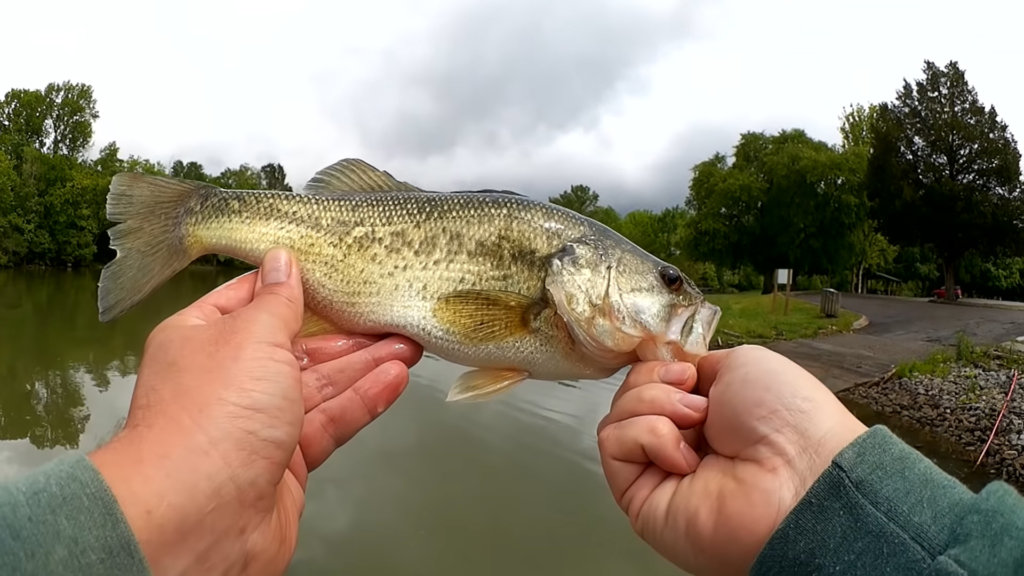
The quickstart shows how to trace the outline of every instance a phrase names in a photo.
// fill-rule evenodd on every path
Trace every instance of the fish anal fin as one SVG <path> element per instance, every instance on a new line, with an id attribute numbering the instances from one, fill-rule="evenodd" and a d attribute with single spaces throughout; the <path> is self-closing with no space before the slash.
<path id="1" fill-rule="evenodd" d="M 408 183 L 399 181 L 387 172 L 379 169 L 360 159 L 354 158 L 347 158 L 338 161 L 318 171 L 304 186 L 303 191 L 307 193 L 324 194 L 339 194 L 369 192 L 423 192 L 419 188 Z"/>
<path id="2" fill-rule="evenodd" d="M 337 333 L 338 329 L 331 323 L 307 308 L 304 312 L 303 322 L 299 332 L 298 337 L 309 337 L 321 335 Z"/>
<path id="3" fill-rule="evenodd" d="M 462 374 L 450 390 L 447 397 L 447 402 L 458 402 L 481 401 L 490 399 L 499 394 L 509 390 L 515 385 L 529 377 L 529 373 L 525 371 L 516 369 L 506 369 L 485 368 L 468 371 Z"/>
<path id="4" fill-rule="evenodd" d="M 439 323 L 456 334 L 460 341 L 470 344 L 483 344 L 497 342 L 528 333 L 531 327 L 532 312 L 536 309 L 537 301 L 533 298 L 514 292 L 493 290 L 460 290 L 443 295 L 435 305 L 433 312 Z"/>

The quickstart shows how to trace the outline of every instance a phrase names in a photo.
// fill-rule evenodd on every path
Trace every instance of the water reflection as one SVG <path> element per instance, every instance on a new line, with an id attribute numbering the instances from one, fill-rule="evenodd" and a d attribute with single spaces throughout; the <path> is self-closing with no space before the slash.
<path id="1" fill-rule="evenodd" d="M 82 385 L 92 386 L 101 392 L 109 390 L 112 376 L 123 378 L 134 375 L 139 354 L 147 334 L 160 320 L 210 288 L 238 273 L 224 269 L 194 269 L 174 279 L 161 293 L 161 297 L 145 302 L 129 314 L 112 323 L 102 324 L 97 321 L 96 290 L 98 271 L 74 272 L 55 270 L 0 271 L 0 382 L 0 440 L 27 439 L 36 449 L 76 448 L 90 418 Z"/>
<path id="2" fill-rule="evenodd" d="M 311 478 L 292 574 L 467 574 L 512 575 L 585 574 L 592 576 L 640 573 L 656 576 L 681 573 L 640 542 L 612 500 L 599 467 L 595 429 L 624 373 L 603 381 L 562 386 L 551 382 L 527 381 L 497 399 L 485 403 L 449 404 L 443 399 L 462 368 L 428 356 L 414 370 L 411 385 L 394 407 L 337 453 Z M 34 271 L 0 272 L 0 480 L 32 469 L 69 450 L 90 450 L 118 428 L 128 408 L 138 359 L 147 334 L 159 321 L 236 274 L 237 270 L 192 268 L 179 275 L 128 314 L 109 324 L 98 323 L 95 299 L 96 272 Z"/>

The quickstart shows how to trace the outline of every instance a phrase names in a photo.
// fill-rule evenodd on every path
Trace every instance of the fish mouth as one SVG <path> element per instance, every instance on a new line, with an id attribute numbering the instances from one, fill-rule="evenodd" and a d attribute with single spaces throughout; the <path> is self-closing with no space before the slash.
<path id="1" fill-rule="evenodd" d="M 721 308 L 703 299 L 696 311 L 687 318 L 679 333 L 679 346 L 686 355 L 699 356 L 708 352 L 713 336 L 721 316 Z"/>

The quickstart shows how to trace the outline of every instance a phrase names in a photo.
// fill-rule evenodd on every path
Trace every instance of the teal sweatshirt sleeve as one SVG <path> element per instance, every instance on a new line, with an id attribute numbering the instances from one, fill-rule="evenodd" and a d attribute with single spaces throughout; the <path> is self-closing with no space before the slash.
<path id="1" fill-rule="evenodd" d="M 102 477 L 84 454 L 75 454 L 62 457 L 24 476 L 0 485 L 0 572 L 5 574 L 34 575 L 74 574 L 79 575 L 126 575 L 149 574 L 148 566 L 115 498 Z"/>
<path id="2" fill-rule="evenodd" d="M 903 574 L 955 575 L 976 574 L 1024 574 L 1024 500 L 1010 485 L 996 480 L 976 494 L 882 426 L 874 426 L 841 451 L 772 536 L 753 566 L 751 574 L 868 574 L 872 575 Z"/>

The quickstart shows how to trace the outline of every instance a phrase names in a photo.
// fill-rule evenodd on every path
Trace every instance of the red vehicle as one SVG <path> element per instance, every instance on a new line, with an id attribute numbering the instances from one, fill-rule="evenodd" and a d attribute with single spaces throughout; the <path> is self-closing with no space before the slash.
<path id="1" fill-rule="evenodd" d="M 946 292 L 945 287 L 934 290 L 932 293 L 933 297 L 940 300 L 944 300 L 946 297 Z M 954 299 L 958 300 L 962 298 L 962 294 L 960 286 L 955 286 L 954 295 Z"/>

